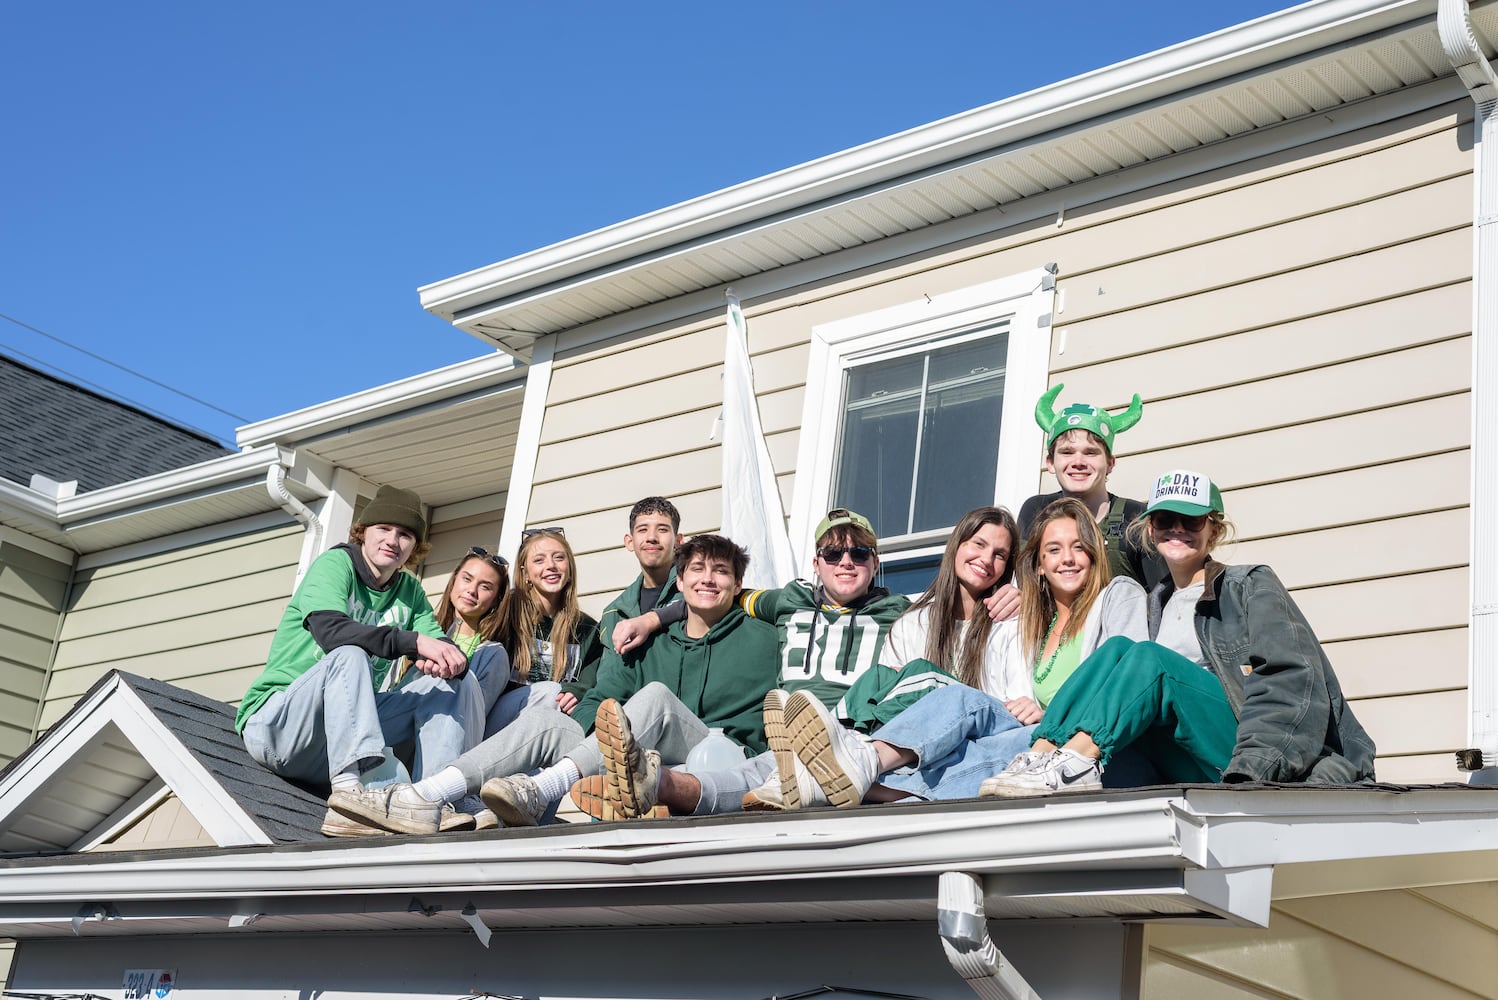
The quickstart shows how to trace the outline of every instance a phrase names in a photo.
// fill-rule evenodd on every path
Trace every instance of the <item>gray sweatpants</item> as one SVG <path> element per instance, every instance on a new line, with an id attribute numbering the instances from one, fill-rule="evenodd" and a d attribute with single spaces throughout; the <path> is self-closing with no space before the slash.
<path id="1" fill-rule="evenodd" d="M 453 763 L 463 773 L 469 793 L 476 793 L 485 780 L 494 777 L 531 772 L 569 757 L 584 776 L 600 773 L 603 764 L 595 735 L 583 736 L 580 726 L 564 713 L 544 710 L 523 710 L 513 722 Z M 690 750 L 708 734 L 708 727 L 689 710 L 666 685 L 652 681 L 635 694 L 622 706 L 637 744 L 643 749 L 656 749 L 667 766 L 683 765 Z M 773 755 L 767 752 L 729 770 L 696 776 L 702 784 L 702 795 L 694 814 L 703 815 L 739 811 L 744 793 L 766 780 L 775 767 Z"/>

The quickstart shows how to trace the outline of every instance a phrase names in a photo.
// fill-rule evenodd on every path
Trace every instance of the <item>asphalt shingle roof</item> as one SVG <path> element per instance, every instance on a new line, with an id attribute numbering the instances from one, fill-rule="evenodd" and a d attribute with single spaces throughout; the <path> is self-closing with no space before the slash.
<path id="1" fill-rule="evenodd" d="M 27 487 L 34 472 L 58 481 L 78 480 L 80 492 L 94 490 L 229 454 L 229 449 L 206 437 L 0 355 L 0 477 Z"/>
<path id="2" fill-rule="evenodd" d="M 119 678 L 127 684 L 266 834 L 279 844 L 326 840 L 319 830 L 327 809 L 325 795 L 314 794 L 275 775 L 251 758 L 234 726 L 235 712 L 232 706 L 158 680 L 121 672 Z"/>

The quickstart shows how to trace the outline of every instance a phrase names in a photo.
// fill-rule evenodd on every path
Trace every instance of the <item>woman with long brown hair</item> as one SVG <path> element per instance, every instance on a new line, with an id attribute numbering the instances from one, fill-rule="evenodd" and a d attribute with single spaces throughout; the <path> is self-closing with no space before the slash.
<path id="1" fill-rule="evenodd" d="M 561 528 L 526 530 L 514 566 L 514 586 L 502 604 L 497 638 L 510 653 L 513 684 L 555 683 L 559 687 L 555 699 L 558 709 L 570 714 L 594 682 L 602 652 L 597 622 L 578 608 L 574 555 Z"/>
<path id="2" fill-rule="evenodd" d="M 913 796 L 930 800 L 975 797 L 981 783 L 1029 745 L 1034 724 L 1042 719 L 1051 693 L 1102 640 L 1114 635 L 1145 635 L 1145 592 L 1129 577 L 1110 580 L 1104 540 L 1086 506 L 1068 497 L 1049 505 L 1033 522 L 1017 565 L 1023 602 L 1017 619 L 994 625 L 998 649 L 989 657 L 982 685 L 954 684 L 930 691 L 875 732 L 872 740 L 859 739 L 812 703 L 794 694 L 785 711 L 796 754 L 832 803 L 841 807 Z M 905 680 L 918 680 L 907 666 Z"/>

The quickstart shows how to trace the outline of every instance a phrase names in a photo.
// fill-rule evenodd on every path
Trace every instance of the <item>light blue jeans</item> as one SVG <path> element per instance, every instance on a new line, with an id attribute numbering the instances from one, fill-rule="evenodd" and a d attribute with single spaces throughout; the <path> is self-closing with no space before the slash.
<path id="1" fill-rule="evenodd" d="M 468 745 L 464 721 L 478 698 L 477 681 L 467 674 L 454 683 L 412 670 L 404 683 L 390 691 L 376 692 L 371 683 L 371 655 L 356 646 L 336 647 L 284 689 L 274 692 L 246 722 L 242 737 L 249 754 L 275 774 L 317 786 L 348 769 L 368 769 L 383 761 L 383 747 L 411 741 L 414 747 L 412 775 L 419 780 L 455 761 Z"/>
<path id="2" fill-rule="evenodd" d="M 1002 702 L 974 688 L 963 685 L 953 685 L 933 690 L 873 734 L 874 739 L 917 754 L 916 764 L 891 771 L 880 777 L 877 783 L 927 799 L 947 800 L 977 797 L 982 780 L 997 773 L 1031 745 L 1035 726 L 1023 726 L 1005 709 Z"/>

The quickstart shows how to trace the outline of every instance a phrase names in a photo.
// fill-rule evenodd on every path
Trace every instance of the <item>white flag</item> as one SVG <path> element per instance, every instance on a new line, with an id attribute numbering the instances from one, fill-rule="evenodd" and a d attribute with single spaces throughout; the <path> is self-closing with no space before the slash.
<path id="1" fill-rule="evenodd" d="M 762 589 L 781 587 L 795 578 L 792 550 L 785 529 L 785 516 L 759 416 L 747 346 L 747 329 L 737 297 L 729 291 L 724 361 L 722 425 L 722 532 L 748 551 L 751 558 L 744 582 L 746 588 Z"/>

